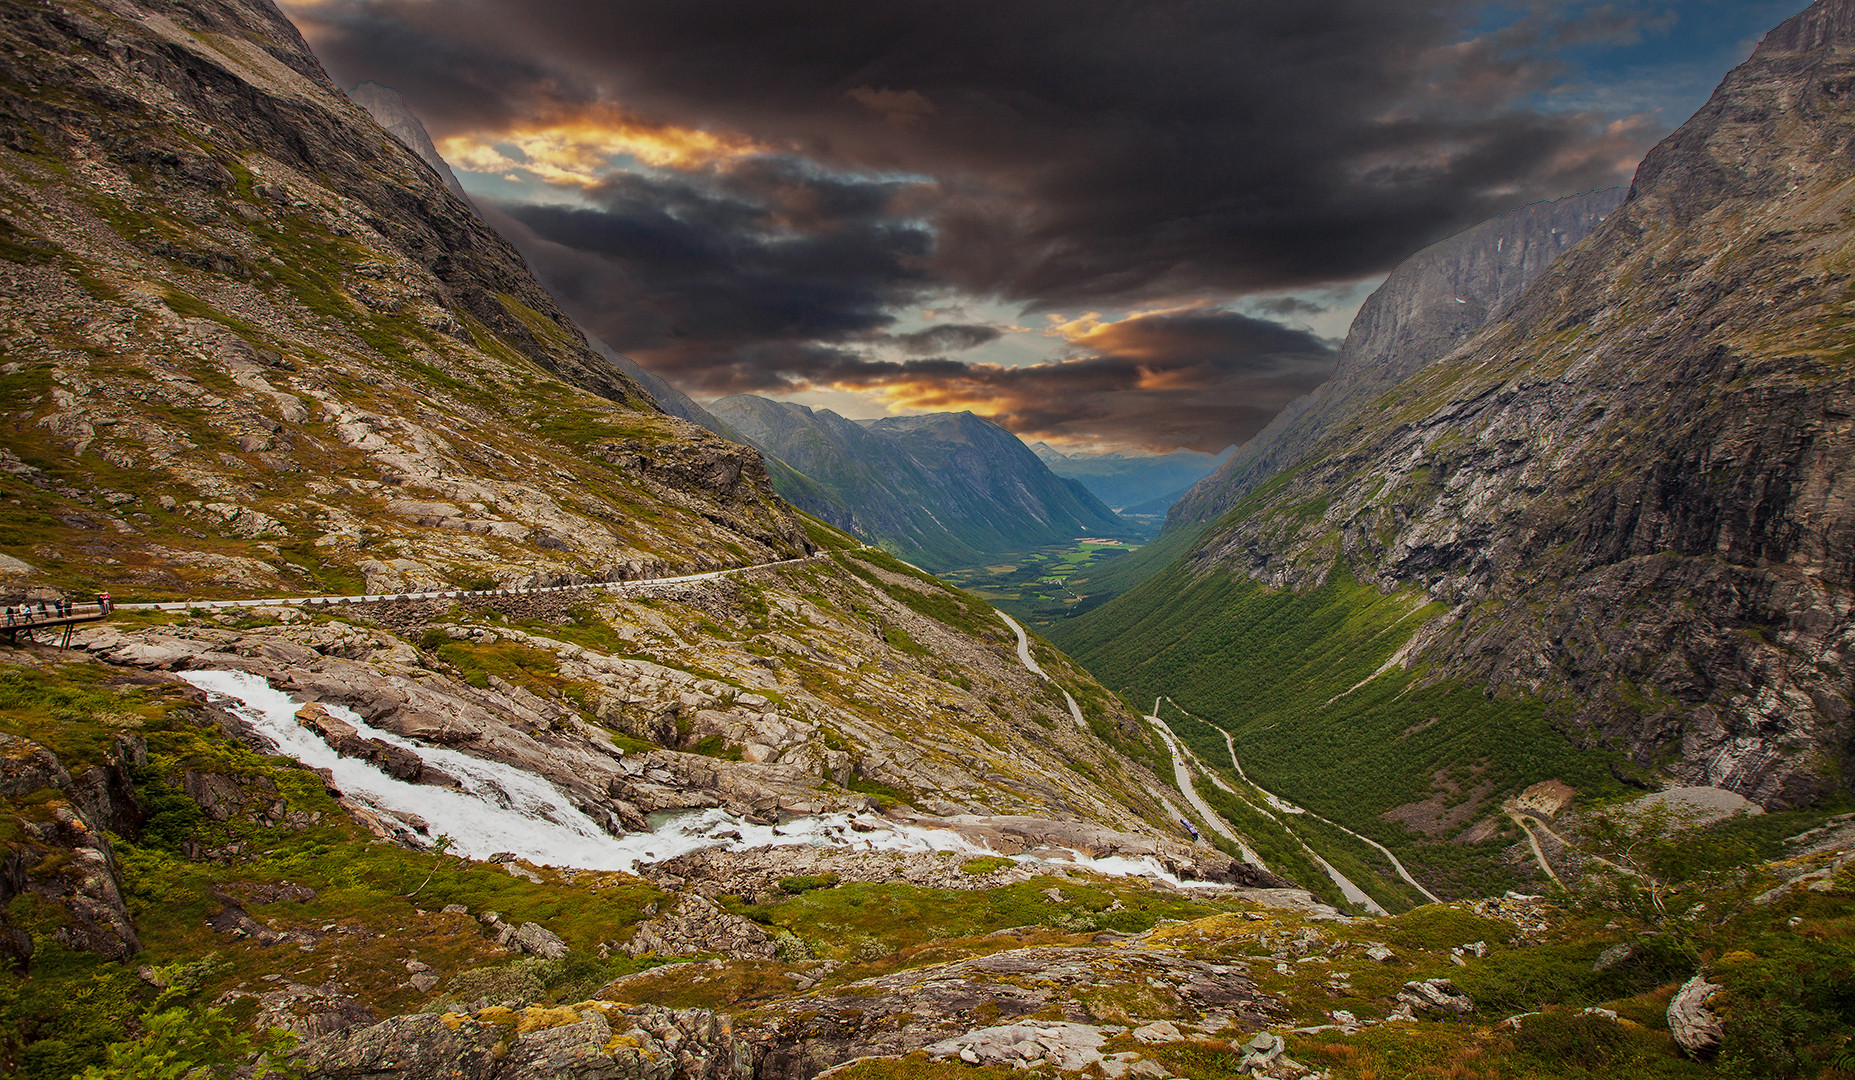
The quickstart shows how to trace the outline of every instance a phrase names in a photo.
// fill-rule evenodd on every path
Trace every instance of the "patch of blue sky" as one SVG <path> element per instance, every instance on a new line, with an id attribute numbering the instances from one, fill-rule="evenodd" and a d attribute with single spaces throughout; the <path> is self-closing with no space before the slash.
<path id="1" fill-rule="evenodd" d="M 1529 46 L 1543 58 L 1563 65 L 1557 77 L 1521 104 L 1545 111 L 1592 112 L 1619 118 L 1646 116 L 1665 130 L 1672 130 L 1702 105 L 1727 72 L 1746 59 L 1766 31 L 1808 6 L 1807 0 L 1583 0 L 1560 3 L 1501 1 L 1485 6 L 1469 38 L 1492 34 L 1530 20 L 1559 32 Z"/>
<path id="2" fill-rule="evenodd" d="M 562 205 L 590 209 L 598 207 L 578 188 L 544 183 L 531 174 L 517 171 L 481 172 L 454 167 L 453 172 L 469 195 L 491 201 Z"/>

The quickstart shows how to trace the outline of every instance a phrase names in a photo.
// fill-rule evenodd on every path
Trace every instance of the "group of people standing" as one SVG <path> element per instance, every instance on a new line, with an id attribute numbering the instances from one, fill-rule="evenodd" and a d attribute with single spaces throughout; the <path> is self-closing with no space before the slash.
<path id="1" fill-rule="evenodd" d="M 69 600 L 61 597 L 50 600 L 40 600 L 36 606 L 28 602 L 15 606 L 7 606 L 4 611 L 4 625 L 9 627 L 69 617 L 74 613 L 74 604 Z M 100 614 L 107 614 L 113 610 L 113 600 L 108 592 L 98 594 L 96 605 Z"/>

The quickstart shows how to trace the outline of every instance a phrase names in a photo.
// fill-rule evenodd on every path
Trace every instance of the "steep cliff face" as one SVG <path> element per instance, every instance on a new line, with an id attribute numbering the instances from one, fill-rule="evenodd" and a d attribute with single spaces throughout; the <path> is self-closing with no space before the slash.
<path id="1" fill-rule="evenodd" d="M 1729 787 L 1773 807 L 1804 802 L 1848 784 L 1855 563 L 1855 383 L 1850 383 L 1850 215 L 1855 209 L 1855 2 L 1825 0 L 1771 34 L 1701 110 L 1646 158 L 1624 206 L 1542 276 L 1502 320 L 1321 441 L 1288 480 L 1259 490 L 1190 557 L 1196 573 L 1252 578 L 1276 589 L 1307 590 L 1343 569 L 1383 590 L 1416 589 L 1445 605 L 1394 658 L 1502 694 L 1540 698 L 1572 740 L 1614 748 L 1683 782 Z"/>
<path id="2" fill-rule="evenodd" d="M 349 91 L 349 96 L 369 112 L 379 125 L 402 142 L 437 173 L 447 189 L 460 198 L 468 197 L 448 164 L 438 152 L 423 124 L 398 91 L 374 82 L 362 82 Z"/>
<path id="3" fill-rule="evenodd" d="M 741 435 L 802 475 L 782 478 L 782 493 L 804 508 L 934 569 L 970 565 L 998 555 L 1093 534 L 1124 535 L 1128 528 L 1102 502 L 1075 482 L 1057 476 L 1013 434 L 969 413 L 887 418 L 866 423 L 853 422 L 834 413 L 749 395 L 737 395 L 714 402 L 710 410 Z"/>
<path id="4" fill-rule="evenodd" d="M 393 591 L 453 584 L 601 577 L 777 558 L 809 549 L 801 527 L 774 494 L 759 455 L 663 414 L 638 384 L 592 350 L 507 244 L 428 166 L 333 86 L 292 26 L 268 3 L 123 3 L 0 9 L 0 266 L 4 449 L 0 535 L 10 575 L 68 587 L 177 594 Z"/>
<path id="5" fill-rule="evenodd" d="M 1176 529 L 1214 519 L 1276 473 L 1293 465 L 1335 424 L 1442 356 L 1501 315 L 1542 272 L 1615 210 L 1627 193 L 1616 187 L 1513 210 L 1433 245 L 1402 262 L 1361 308 L 1349 330 L 1333 377 L 1312 393 L 1291 403 L 1270 425 L 1179 500 L 1169 512 L 1167 528 Z"/>

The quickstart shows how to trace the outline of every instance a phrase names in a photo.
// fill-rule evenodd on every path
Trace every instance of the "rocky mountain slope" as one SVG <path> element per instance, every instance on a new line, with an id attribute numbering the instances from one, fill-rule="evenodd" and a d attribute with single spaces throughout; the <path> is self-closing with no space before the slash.
<path id="1" fill-rule="evenodd" d="M 1229 448 L 1217 455 L 1179 449 L 1165 454 L 1147 452 L 1065 453 L 1040 442 L 1030 447 L 1057 475 L 1077 481 L 1117 511 L 1151 502 L 1155 497 L 1183 491 L 1214 471 L 1235 449 Z"/>
<path id="2" fill-rule="evenodd" d="M 424 164 L 330 83 L 291 26 L 270 7 L 223 3 L 173 12 L 159 7 L 15 8 L 3 12 L 10 53 L 0 177 L 4 224 L 5 465 L 0 540 L 16 571 L 78 589 L 173 595 L 387 591 L 493 581 L 601 578 L 802 554 L 809 544 L 753 454 L 661 413 L 638 385 L 591 350 L 505 243 Z"/>
<path id="3" fill-rule="evenodd" d="M 1627 189 L 1617 188 L 1535 204 L 1505 214 L 1438 243 L 1404 260 L 1365 302 L 1348 332 L 1334 376 L 1313 392 L 1290 403 L 1261 433 L 1225 458 L 1215 470 L 1182 493 L 1169 493 L 1161 508 L 1150 504 L 1129 507 L 1129 514 L 1161 513 L 1166 517 L 1161 537 L 1134 557 L 1077 574 L 1071 586 L 1088 597 L 1079 610 L 1087 611 L 1125 592 L 1183 555 L 1208 525 L 1259 486 L 1300 462 L 1323 437 L 1368 409 L 1408 377 L 1438 359 L 1507 310 L 1532 280 L 1619 206 Z"/>
<path id="4" fill-rule="evenodd" d="M 437 150 L 422 122 L 395 89 L 364 81 L 348 92 L 349 96 L 369 112 L 377 123 L 436 171 L 448 189 L 461 198 L 468 198 L 449 165 Z M 596 338 L 588 337 L 588 345 L 608 362 L 646 390 L 663 411 L 702 426 L 730 441 L 743 441 L 724 424 L 668 381 Z"/>
<path id="5" fill-rule="evenodd" d="M 970 413 L 888 418 L 856 423 L 831 412 L 749 395 L 736 395 L 713 402 L 709 409 L 745 438 L 817 484 L 782 491 L 799 506 L 932 569 L 976 565 L 1002 554 L 1090 535 L 1127 536 L 1129 527 L 1083 486 L 1057 476 L 1013 434 Z"/>
<path id="6" fill-rule="evenodd" d="M 447 189 L 460 198 L 467 199 L 467 195 L 448 164 L 438 152 L 423 124 L 398 91 L 374 82 L 362 82 L 348 92 L 348 96 L 368 111 L 377 123 L 410 149 L 437 172 Z"/>
<path id="7" fill-rule="evenodd" d="M 1365 302 L 1348 331 L 1333 377 L 1312 393 L 1291 403 L 1262 431 L 1177 502 L 1167 518 L 1169 530 L 1217 518 L 1256 487 L 1301 459 L 1336 423 L 1365 408 L 1397 384 L 1441 357 L 1503 314 L 1525 288 L 1620 205 L 1628 190 L 1613 188 L 1531 205 L 1509 212 L 1435 244 L 1404 260 Z"/>
<path id="8" fill-rule="evenodd" d="M 1669 781 L 1726 788 L 1777 809 L 1849 791 L 1851 511 L 1845 475 L 1854 456 L 1846 342 L 1851 171 L 1845 154 L 1855 123 L 1843 89 L 1855 72 L 1855 5 L 1820 3 L 1769 35 L 1704 108 L 1646 157 L 1625 204 L 1543 274 L 1497 322 L 1324 436 L 1288 471 L 1247 495 L 1179 563 L 1059 636 L 1116 687 L 1174 695 L 1182 707 L 1226 730 L 1270 788 L 1392 842 L 1433 848 L 1499 845 L 1499 799 L 1525 784 L 1557 778 L 1586 793 Z M 1222 748 L 1221 732 L 1207 725 L 1200 744 Z"/>

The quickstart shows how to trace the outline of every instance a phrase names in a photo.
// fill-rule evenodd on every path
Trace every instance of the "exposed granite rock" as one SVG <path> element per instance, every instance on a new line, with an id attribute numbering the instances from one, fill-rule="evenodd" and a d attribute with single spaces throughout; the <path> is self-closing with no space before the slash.
<path id="1" fill-rule="evenodd" d="M 698 893 L 691 892 L 681 897 L 672 909 L 639 925 L 623 950 L 632 957 L 653 954 L 667 956 L 713 954 L 733 959 L 773 959 L 777 951 L 771 937 L 759 926 L 748 920 L 721 910 Z"/>
<path id="2" fill-rule="evenodd" d="M 1186 879 L 1227 883 L 1289 905 L 1293 900 L 1272 894 L 1294 892 L 1282 880 L 1212 849 L 1142 834 L 1122 832 L 1088 824 L 1026 817 L 932 817 L 897 813 L 891 816 L 916 827 L 947 831 L 1006 856 L 1046 851 L 1052 861 L 1022 863 L 970 874 L 963 867 L 971 857 L 952 852 L 872 852 L 854 848 L 857 828 L 876 828 L 876 821 L 850 824 L 850 849 L 790 847 L 738 852 L 717 848 L 696 851 L 644 867 L 641 872 L 653 878 L 674 877 L 707 895 L 728 894 L 750 897 L 777 894 L 780 879 L 830 876 L 841 882 L 905 881 L 922 887 L 963 890 L 992 888 L 1063 869 L 1071 851 L 1094 857 L 1151 858 L 1159 867 Z"/>
<path id="3" fill-rule="evenodd" d="M 1443 240 L 1403 260 L 1363 304 L 1350 327 L 1333 376 L 1315 391 L 1290 403 L 1266 427 L 1178 501 L 1168 512 L 1167 530 L 1192 527 L 1217 518 L 1268 479 L 1299 461 L 1321 438 L 1397 384 L 1442 357 L 1505 313 L 1528 285 L 1621 205 L 1628 191 L 1620 187 L 1526 205 Z"/>
<path id="4" fill-rule="evenodd" d="M 859 1056 L 904 1054 L 939 1044 L 957 1055 L 961 1037 L 982 1027 L 1021 1026 L 1043 1027 L 1056 1022 L 1055 1012 L 1066 1025 L 1125 1025 L 1165 1019 L 1182 1026 L 1195 1025 L 1209 1013 L 1253 1027 L 1266 1023 L 1273 1005 L 1233 966 L 1207 964 L 1177 951 L 1136 941 L 1112 948 L 1048 947 L 1010 950 L 949 964 L 912 970 L 785 999 L 763 1007 L 751 1016 L 759 1080 L 806 1080 L 823 1070 Z M 1035 1055 L 1041 1061 L 1052 1052 L 1047 1046 Z M 1126 987 L 1142 988 L 1138 995 L 1126 994 Z M 1149 1013 L 1130 1001 L 1146 1002 Z"/>
<path id="5" fill-rule="evenodd" d="M 518 1011 L 494 1006 L 468 1014 L 420 1014 L 397 1017 L 366 1028 L 306 1040 L 295 1057 L 311 1078 L 382 1080 L 395 1077 L 417 1080 L 438 1076 L 469 1080 L 750 1080 L 754 1075 L 748 1046 L 735 1036 L 729 1018 L 701 1009 L 673 1010 L 648 1005 L 622 1006 L 602 1001 L 552 1008 L 537 1005 Z"/>
<path id="6" fill-rule="evenodd" d="M 1430 979 L 1419 982 L 1415 981 L 1405 983 L 1396 995 L 1396 1000 L 1418 1011 L 1460 1016 L 1474 1010 L 1473 1000 L 1458 991 L 1449 979 Z"/>
<path id="7" fill-rule="evenodd" d="M 1046 1064 L 1064 1072 L 1083 1071 L 1104 1061 L 1100 1048 L 1108 1038 L 1125 1030 L 1121 1027 L 1059 1022 L 987 1026 L 925 1047 L 930 1057 L 954 1058 L 973 1065 L 1005 1065 L 1020 1068 L 1032 1068 Z"/>
<path id="8" fill-rule="evenodd" d="M 298 722 L 315 733 L 339 754 L 376 763 L 391 776 L 410 783 L 427 783 L 457 787 L 457 780 L 427 765 L 417 754 L 404 748 L 361 736 L 353 725 L 335 716 L 318 703 L 310 702 L 297 711 Z"/>
<path id="9" fill-rule="evenodd" d="M 352 995 L 348 988 L 335 981 L 312 985 L 272 976 L 276 988 L 254 994 L 231 992 L 222 996 L 216 1005 L 232 1005 L 243 999 L 255 999 L 257 1006 L 255 1022 L 260 1028 L 280 1027 L 306 1040 L 325 1037 L 375 1023 L 378 1018 Z"/>
<path id="10" fill-rule="evenodd" d="M 1705 974 L 1696 974 L 1681 987 L 1670 1001 L 1667 1011 L 1668 1024 L 1675 1042 L 1690 1055 L 1703 1055 L 1719 1047 L 1724 1029 L 1720 1018 L 1707 1008 L 1708 1000 L 1723 988 L 1706 980 Z"/>

